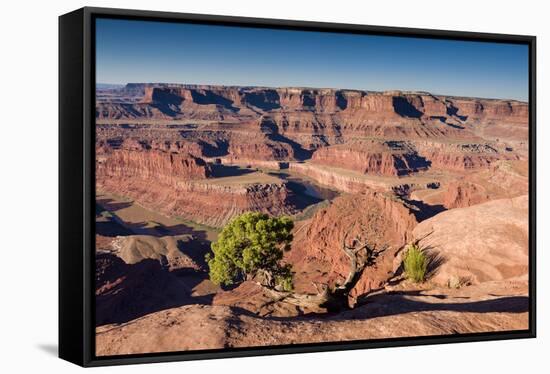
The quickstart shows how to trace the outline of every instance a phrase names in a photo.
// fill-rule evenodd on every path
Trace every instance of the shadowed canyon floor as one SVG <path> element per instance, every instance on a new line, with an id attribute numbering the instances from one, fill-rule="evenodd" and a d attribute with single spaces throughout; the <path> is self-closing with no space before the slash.
<path id="1" fill-rule="evenodd" d="M 517 101 L 449 97 L 416 92 L 376 92 L 352 90 L 208 86 L 160 84 L 130 84 L 122 88 L 98 90 L 96 110 L 96 346 L 98 355 L 105 355 L 354 340 L 528 329 L 528 105 Z M 283 261 L 292 265 L 296 291 L 314 293 L 317 284 L 341 284 L 349 270 L 349 260 L 340 247 L 344 237 L 360 226 L 375 246 L 387 247 L 374 266 L 365 269 L 349 296 L 354 309 L 337 313 L 275 301 L 252 281 L 224 289 L 210 282 L 205 257 L 220 231 L 233 218 L 247 211 L 290 216 L 295 223 L 292 244 Z M 416 239 L 432 260 L 426 281 L 419 284 L 408 281 L 403 272 L 402 259 L 405 246 Z"/>

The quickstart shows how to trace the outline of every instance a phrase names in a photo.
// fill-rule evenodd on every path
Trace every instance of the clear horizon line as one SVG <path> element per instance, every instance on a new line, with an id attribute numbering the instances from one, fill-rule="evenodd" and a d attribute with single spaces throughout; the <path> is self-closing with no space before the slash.
<path id="1" fill-rule="evenodd" d="M 100 82 L 96 82 L 96 86 L 101 84 L 106 85 L 112 85 L 125 86 L 129 84 L 144 84 L 173 85 L 184 85 L 207 86 L 236 87 L 272 88 L 270 89 L 285 88 L 305 88 L 321 90 L 324 89 L 336 90 L 353 91 L 374 92 L 381 93 L 395 91 L 399 91 L 407 93 L 425 93 L 436 96 L 462 98 L 481 99 L 490 100 L 513 101 L 524 103 L 529 103 L 528 99 L 489 97 L 470 96 L 463 94 L 446 94 L 436 93 L 426 90 L 385 89 L 385 90 L 351 88 L 333 87 L 299 86 L 301 85 L 290 86 L 286 85 L 278 86 L 274 86 L 247 84 L 216 84 L 194 83 L 172 82 L 132 82 L 120 83 Z"/>

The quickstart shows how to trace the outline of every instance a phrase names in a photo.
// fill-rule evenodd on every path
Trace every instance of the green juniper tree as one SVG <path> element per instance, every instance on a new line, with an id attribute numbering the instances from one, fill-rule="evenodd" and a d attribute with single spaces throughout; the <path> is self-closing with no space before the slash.
<path id="1" fill-rule="evenodd" d="M 342 238 L 341 248 L 350 261 L 349 272 L 344 281 L 333 285 L 313 283 L 318 293 L 295 293 L 293 289 L 291 265 L 282 263 L 284 250 L 289 249 L 292 238 L 293 221 L 286 217 L 274 218 L 262 213 L 245 213 L 235 218 L 225 226 L 216 242 L 212 244 L 212 253 L 206 257 L 210 270 L 210 278 L 215 284 L 230 285 L 247 280 L 254 280 L 263 287 L 265 292 L 275 300 L 314 310 L 321 308 L 334 312 L 351 308 L 349 294 L 359 280 L 365 268 L 374 265 L 376 259 L 387 247 L 377 248 L 367 242 L 364 228 L 350 241 L 348 237 L 355 227 L 349 228 Z"/>
<path id="2" fill-rule="evenodd" d="M 209 274 L 212 281 L 217 284 L 230 285 L 247 280 L 255 279 L 265 286 L 284 291 L 292 291 L 292 274 L 290 264 L 282 264 L 283 251 L 289 249 L 292 238 L 291 231 L 294 225 L 291 219 L 287 217 L 271 217 L 266 214 L 250 212 L 236 217 L 224 227 L 217 241 L 211 245 L 212 254 L 208 254 L 206 258 L 210 269 Z"/>

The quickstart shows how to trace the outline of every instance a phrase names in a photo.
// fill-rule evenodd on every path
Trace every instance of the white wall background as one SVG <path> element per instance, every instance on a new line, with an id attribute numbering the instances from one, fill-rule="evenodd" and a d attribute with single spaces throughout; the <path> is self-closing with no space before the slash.
<path id="1" fill-rule="evenodd" d="M 85 5 L 170 11 L 395 26 L 536 35 L 538 39 L 538 270 L 538 339 L 531 340 L 491 342 L 250 358 L 103 368 L 93 372 L 141 373 L 154 370 L 158 373 L 178 372 L 259 373 L 301 372 L 306 373 L 390 373 L 394 372 L 421 373 L 471 373 L 481 372 L 516 373 L 539 372 L 548 367 L 549 337 L 549 291 L 550 281 L 547 233 L 550 228 L 545 218 L 550 206 L 547 193 L 550 132 L 549 103 L 550 30 L 546 2 L 538 0 L 508 1 L 459 0 L 455 1 L 411 1 L 407 0 L 365 1 L 340 0 L 327 2 L 290 0 L 264 1 L 231 0 L 173 1 L 166 0 L 46 1 L 7 0 L 2 3 L 0 29 L 0 96 L 0 371 L 5 373 L 42 371 L 63 373 L 79 370 L 76 366 L 56 358 L 57 332 L 57 54 L 57 16 Z"/>

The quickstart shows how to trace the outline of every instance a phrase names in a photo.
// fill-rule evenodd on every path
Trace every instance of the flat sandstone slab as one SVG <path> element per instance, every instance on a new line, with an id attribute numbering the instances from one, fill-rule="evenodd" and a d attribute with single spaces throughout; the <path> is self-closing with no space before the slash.
<path id="1" fill-rule="evenodd" d="M 374 296 L 367 305 L 338 315 L 272 319 L 237 313 L 231 307 L 193 304 L 153 313 L 121 325 L 105 325 L 97 328 L 96 342 L 97 356 L 225 348 L 230 347 L 250 347 L 321 342 L 421 336 L 428 336 L 528 329 L 528 302 L 526 281 L 504 286 L 496 282 L 456 290 L 443 289 L 421 292 L 397 292 Z"/>

